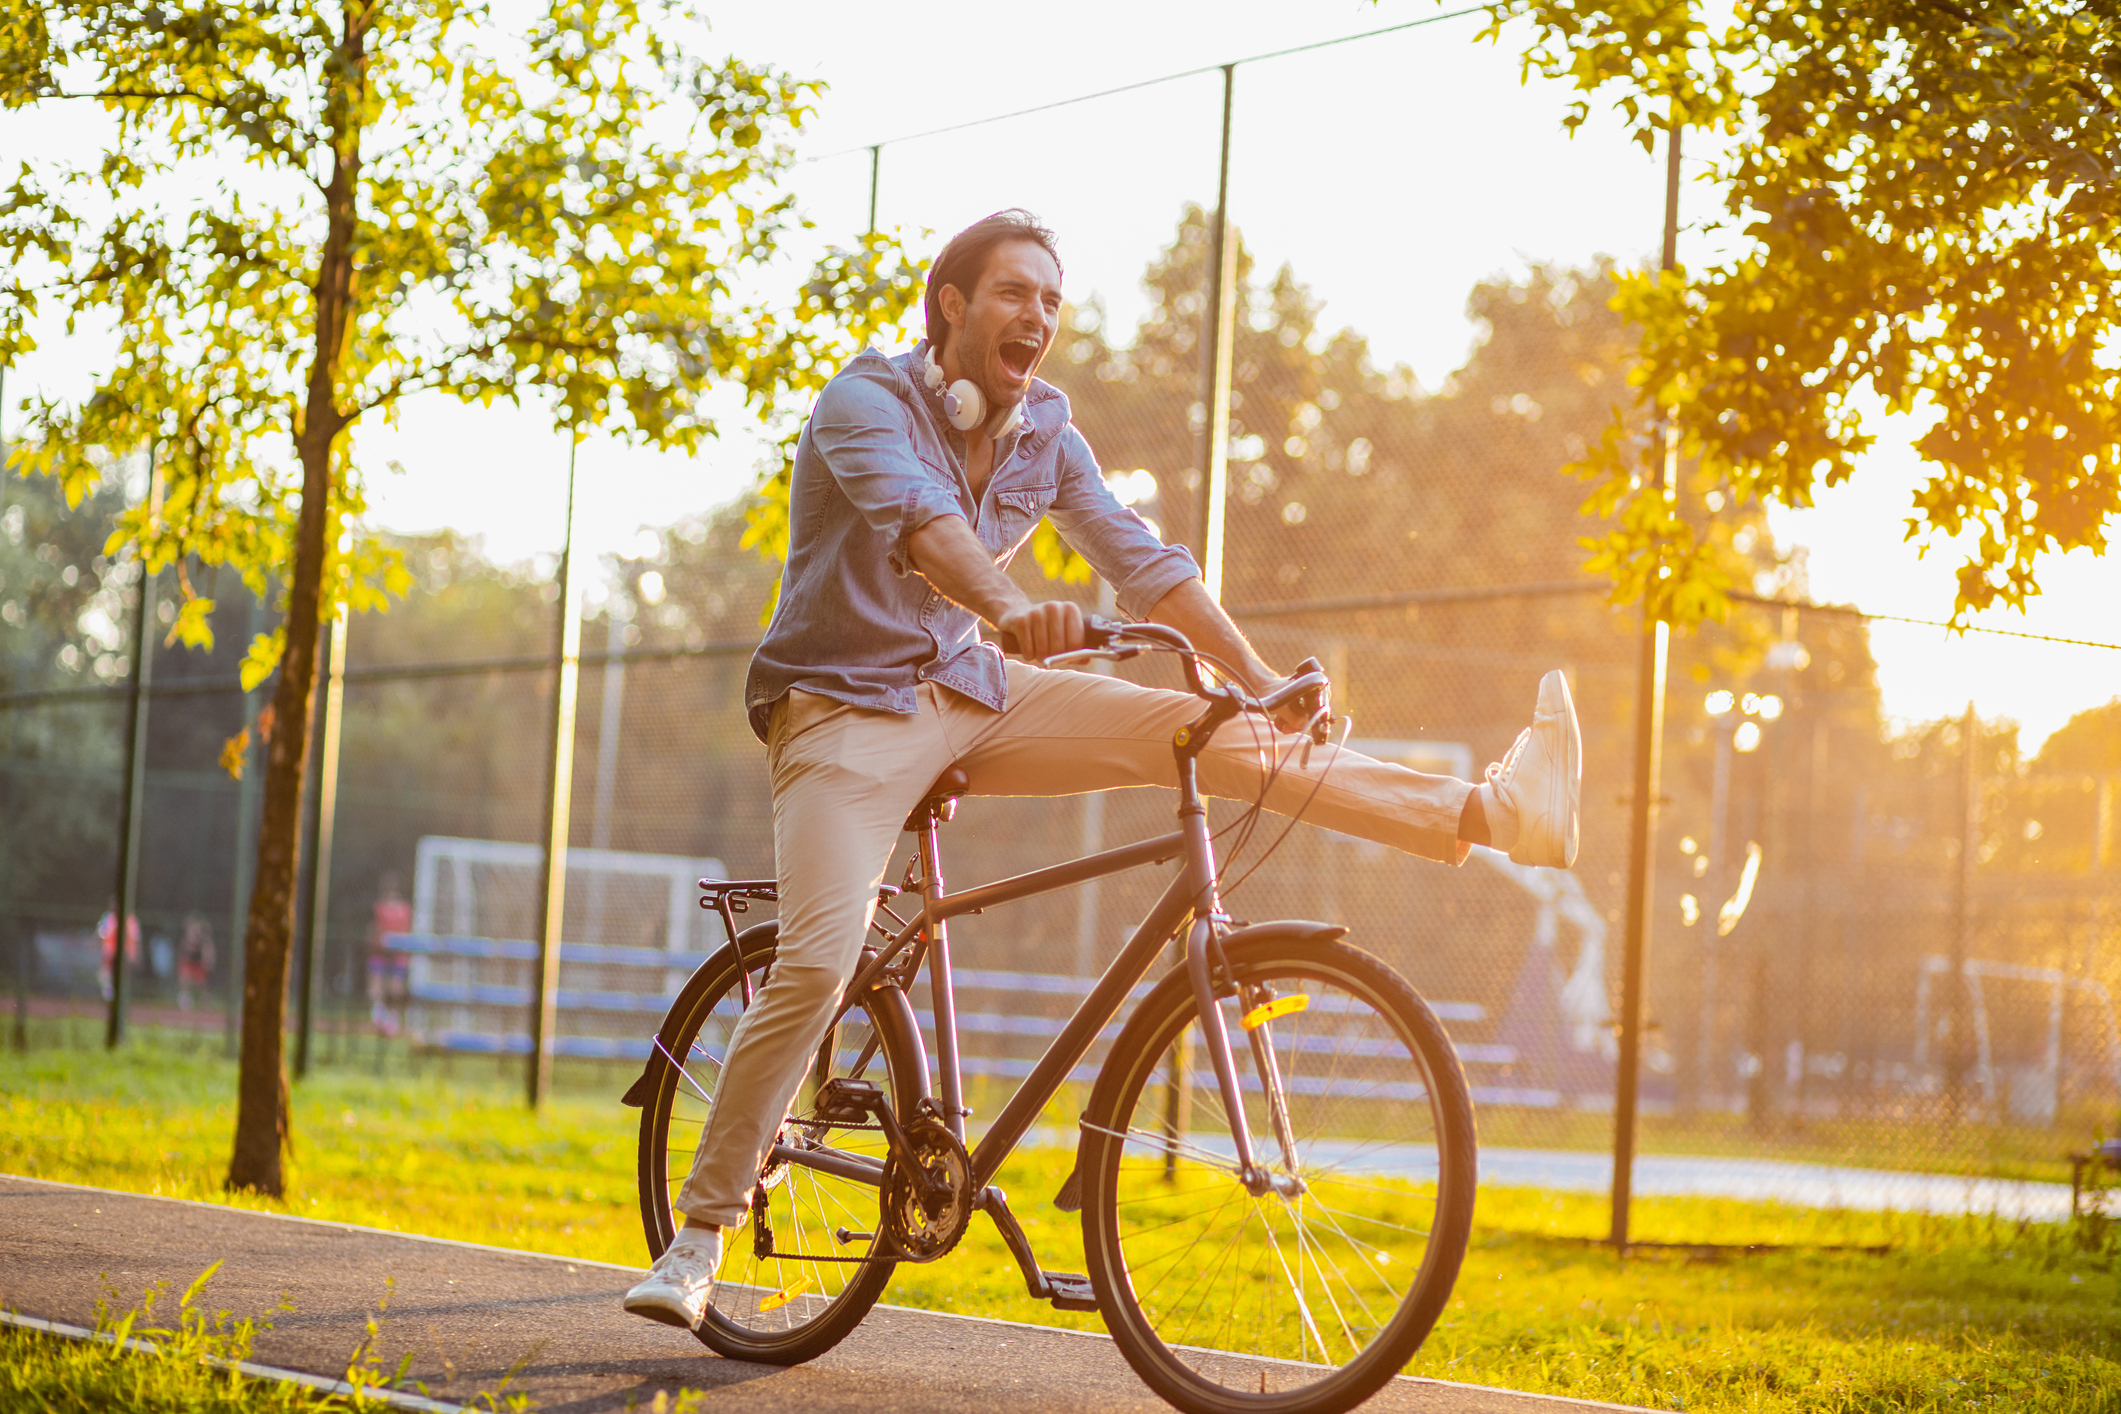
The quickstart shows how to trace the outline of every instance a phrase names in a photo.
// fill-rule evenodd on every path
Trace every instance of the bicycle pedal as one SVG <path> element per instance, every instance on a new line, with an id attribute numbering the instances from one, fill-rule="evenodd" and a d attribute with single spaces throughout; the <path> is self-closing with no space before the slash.
<path id="1" fill-rule="evenodd" d="M 1081 1178 L 1079 1168 L 1072 1168 L 1060 1189 L 1052 1201 L 1055 1207 L 1065 1212 L 1079 1212 L 1082 1206 L 1081 1189 Z"/>
<path id="2" fill-rule="evenodd" d="M 880 1084 L 836 1076 L 820 1088 L 813 1110 L 814 1118 L 827 1123 L 863 1123 L 884 1106 L 884 1097 Z"/>
<path id="3" fill-rule="evenodd" d="M 1098 1307 L 1094 1289 L 1085 1275 L 1040 1271 L 1040 1277 L 1050 1293 L 1047 1298 L 1056 1309 L 1068 1311 L 1096 1311 Z"/>

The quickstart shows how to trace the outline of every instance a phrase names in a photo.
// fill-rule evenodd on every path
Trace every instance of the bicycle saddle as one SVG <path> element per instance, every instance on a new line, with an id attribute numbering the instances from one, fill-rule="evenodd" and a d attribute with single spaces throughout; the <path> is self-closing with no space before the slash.
<path id="1" fill-rule="evenodd" d="M 953 818 L 957 799 L 971 791 L 970 778 L 961 766 L 951 765 L 938 777 L 917 807 L 909 814 L 904 829 L 910 832 L 919 832 L 931 819 L 946 822 Z"/>

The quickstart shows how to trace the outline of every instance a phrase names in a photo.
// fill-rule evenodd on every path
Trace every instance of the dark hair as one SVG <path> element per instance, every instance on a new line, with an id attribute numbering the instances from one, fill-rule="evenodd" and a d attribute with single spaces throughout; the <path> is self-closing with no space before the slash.
<path id="1" fill-rule="evenodd" d="M 1037 244 L 1053 259 L 1057 268 L 1061 265 L 1055 234 L 1027 210 L 1012 208 L 989 215 L 954 235 L 938 256 L 929 273 L 923 302 L 929 345 L 939 348 L 948 325 L 942 312 L 939 293 L 945 285 L 956 286 L 969 301 L 984 274 L 993 250 L 1011 241 L 1027 241 Z"/>

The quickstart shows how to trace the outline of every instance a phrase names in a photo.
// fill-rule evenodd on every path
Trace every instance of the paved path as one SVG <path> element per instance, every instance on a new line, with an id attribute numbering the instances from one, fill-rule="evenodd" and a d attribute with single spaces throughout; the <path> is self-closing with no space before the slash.
<path id="1" fill-rule="evenodd" d="M 1107 1337 L 879 1305 L 853 1335 L 819 1361 L 789 1369 L 722 1360 L 682 1332 L 625 1315 L 617 1296 L 635 1277 L 631 1269 L 194 1203 L 0 1176 L 0 1308 L 85 1327 L 107 1282 L 128 1305 L 153 1281 L 170 1285 L 170 1299 L 210 1264 L 224 1263 L 205 1293 L 211 1308 L 260 1315 L 287 1298 L 292 1304 L 257 1341 L 252 1360 L 282 1369 L 337 1376 L 392 1279 L 380 1344 L 386 1369 L 410 1352 L 413 1376 L 439 1398 L 467 1399 L 523 1364 L 512 1388 L 529 1394 L 541 1414 L 601 1414 L 647 1407 L 659 1391 L 739 1389 L 747 1414 L 919 1411 L 977 1414 L 1091 1410 L 1168 1414 L 1168 1408 L 1141 1385 Z M 1403 1377 L 1363 1408 L 1428 1414 L 1546 1414 L 1614 1407 Z"/>

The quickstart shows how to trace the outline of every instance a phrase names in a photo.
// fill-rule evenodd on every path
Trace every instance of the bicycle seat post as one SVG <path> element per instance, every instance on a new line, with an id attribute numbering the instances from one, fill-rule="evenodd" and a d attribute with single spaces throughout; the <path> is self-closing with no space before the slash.
<path id="1" fill-rule="evenodd" d="M 971 788 L 964 770 L 953 766 L 945 771 L 906 824 L 917 834 L 924 906 L 930 918 L 922 928 L 927 950 L 936 1043 L 937 1084 L 947 1124 L 960 1143 L 965 1142 L 965 1121 L 953 982 L 947 923 L 935 915 L 946 893 L 939 838 L 940 824 L 954 817 L 957 799 Z"/>

